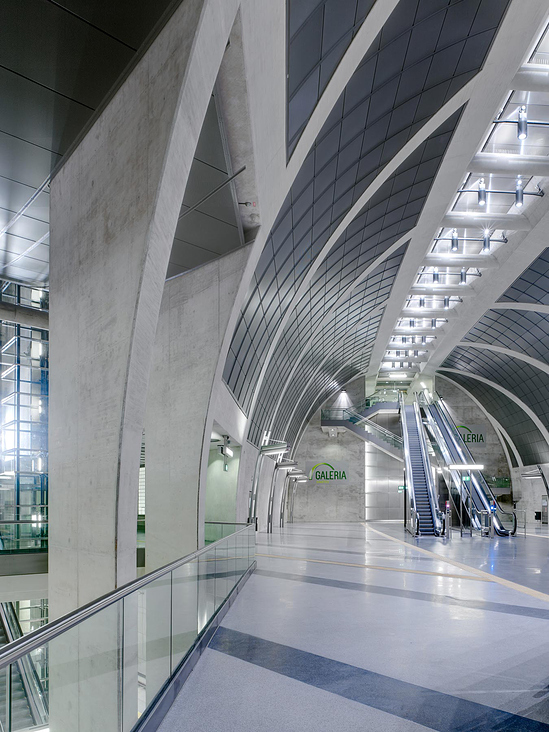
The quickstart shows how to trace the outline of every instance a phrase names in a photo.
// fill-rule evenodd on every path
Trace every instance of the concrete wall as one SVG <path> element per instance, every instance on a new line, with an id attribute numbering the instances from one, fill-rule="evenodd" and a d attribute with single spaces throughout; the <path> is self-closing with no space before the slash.
<path id="1" fill-rule="evenodd" d="M 228 462 L 228 471 L 224 472 L 224 459 L 217 449 L 210 449 L 209 456 L 205 508 L 205 521 L 211 521 L 236 522 L 236 507 L 237 485 L 241 451 L 239 447 L 231 445 L 234 455 Z"/>
<path id="2" fill-rule="evenodd" d="M 535 512 L 541 511 L 541 502 L 543 497 L 547 497 L 546 489 L 541 477 L 537 477 L 533 479 L 521 477 L 521 474 L 534 472 L 534 466 L 520 468 L 515 468 L 512 470 L 513 476 L 513 497 L 516 502 L 516 508 L 521 511 L 525 509 L 527 523 L 533 523 L 535 519 Z M 548 481 L 549 479 L 549 464 L 542 464 L 541 467 Z M 519 520 L 522 520 L 522 515 L 519 515 Z"/>
<path id="3" fill-rule="evenodd" d="M 346 483 L 319 483 L 315 481 L 297 484 L 294 505 L 294 522 L 346 521 L 350 522 L 364 520 L 365 501 L 364 497 L 365 445 L 364 441 L 349 432 L 340 433 L 335 437 L 331 437 L 321 429 L 321 414 L 320 410 L 314 414 L 305 431 L 294 457 L 300 467 L 322 461 L 342 463 L 348 466 L 349 472 Z M 364 397 L 364 379 L 358 379 L 347 386 L 347 394 L 339 394 L 324 406 L 346 406 L 359 403 Z"/>
<path id="4" fill-rule="evenodd" d="M 398 493 L 398 486 L 404 484 L 404 463 L 379 450 L 375 446 L 365 443 L 365 517 L 366 521 L 385 520 L 399 520 L 403 518 L 403 511 L 404 493 Z M 374 417 L 374 421 L 397 435 L 401 435 L 401 423 L 398 415 L 380 413 Z"/>
<path id="5" fill-rule="evenodd" d="M 246 247 L 166 282 L 157 330 L 145 421 L 147 482 L 146 490 L 146 567 L 151 570 L 192 552 L 199 544 L 199 526 L 203 527 L 207 472 L 201 477 L 201 460 L 208 461 L 212 423 L 207 418 L 216 364 L 228 317 L 249 251 Z"/>

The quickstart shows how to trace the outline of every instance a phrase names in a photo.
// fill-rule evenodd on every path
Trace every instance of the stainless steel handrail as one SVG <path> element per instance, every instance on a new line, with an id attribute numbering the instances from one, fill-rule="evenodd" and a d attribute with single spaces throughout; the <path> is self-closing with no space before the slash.
<path id="1" fill-rule="evenodd" d="M 406 493 L 408 497 L 408 504 L 410 511 L 410 515 L 411 529 L 406 523 L 406 529 L 413 535 L 417 534 L 418 528 L 417 513 L 415 503 L 415 497 L 413 487 L 413 480 L 411 460 L 407 427 L 407 423 L 404 400 L 401 394 L 399 398 L 403 436 L 403 446 L 405 467 L 406 483 Z"/>
<path id="2" fill-rule="evenodd" d="M 436 495 L 436 491 L 433 479 L 425 434 L 418 402 L 414 400 L 414 413 L 419 437 L 420 447 L 425 468 L 425 473 L 432 514 L 434 528 L 436 533 L 440 534 L 442 531 L 442 521 Z"/>
<path id="3" fill-rule="evenodd" d="M 486 509 L 491 510 L 490 501 L 494 501 L 496 509 L 496 516 L 500 525 L 498 530 L 508 531 L 512 535 L 516 533 L 517 527 L 517 521 L 516 514 L 511 511 L 504 511 L 500 506 L 493 492 L 484 477 L 481 471 L 471 471 L 471 480 L 479 497 Z M 450 428 L 450 431 L 454 439 L 455 445 L 464 462 L 473 462 L 473 457 L 467 446 L 463 441 L 460 434 L 443 401 L 437 393 L 437 404 L 433 403 L 439 410 Z M 513 529 L 509 530 L 505 528 L 498 513 L 504 515 L 512 517 Z"/>
<path id="4" fill-rule="evenodd" d="M 116 589 L 72 612 L 55 620 L 19 639 L 7 644 L 0 653 L 0 670 L 8 665 L 15 662 L 24 655 L 42 646 L 92 616 L 159 578 L 209 552 L 219 544 L 246 531 L 249 527 L 253 528 L 253 524 L 247 524 L 243 528 L 203 548 L 147 574 Z"/>

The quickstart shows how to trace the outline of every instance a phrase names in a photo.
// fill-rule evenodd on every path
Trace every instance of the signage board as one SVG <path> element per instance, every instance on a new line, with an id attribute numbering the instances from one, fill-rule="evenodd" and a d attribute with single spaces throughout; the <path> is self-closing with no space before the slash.
<path id="1" fill-rule="evenodd" d="M 479 444 L 484 445 L 486 442 L 486 430 L 484 425 L 480 424 L 470 424 L 466 425 L 462 424 L 456 426 L 464 442 L 469 445 L 472 444 Z"/>
<path id="2" fill-rule="evenodd" d="M 349 470 L 346 464 L 339 462 L 318 460 L 318 461 L 305 464 L 305 469 L 308 479 L 317 483 L 332 484 L 345 483 L 349 481 Z"/>

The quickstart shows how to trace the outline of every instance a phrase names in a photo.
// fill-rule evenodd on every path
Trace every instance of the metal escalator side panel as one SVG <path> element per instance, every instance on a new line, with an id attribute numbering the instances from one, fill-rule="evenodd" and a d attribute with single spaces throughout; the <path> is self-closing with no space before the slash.
<path id="1" fill-rule="evenodd" d="M 455 462 L 474 463 L 474 458 L 461 437 L 443 403 L 440 399 L 432 404 L 430 408 L 436 417 L 438 423 L 446 434 L 448 443 L 452 445 Z M 476 510 L 491 511 L 491 502 L 494 501 L 500 513 L 507 513 L 502 510 L 480 471 L 471 471 L 471 482 L 475 491 L 471 491 Z M 494 517 L 494 528 L 499 536 L 508 536 L 511 532 L 504 528 L 500 518 L 496 513 Z M 513 522 L 516 526 L 516 515 Z"/>
<path id="2" fill-rule="evenodd" d="M 29 722 L 28 726 L 41 726 L 47 723 L 49 718 L 46 696 L 39 677 L 31 658 L 27 655 L 12 666 L 12 684 L 18 685 L 24 694 L 24 698 L 18 699 L 19 715 L 22 719 L 26 710 Z M 9 603 L 0 603 L 0 623 L 8 643 L 21 638 L 23 634 L 13 604 Z"/>

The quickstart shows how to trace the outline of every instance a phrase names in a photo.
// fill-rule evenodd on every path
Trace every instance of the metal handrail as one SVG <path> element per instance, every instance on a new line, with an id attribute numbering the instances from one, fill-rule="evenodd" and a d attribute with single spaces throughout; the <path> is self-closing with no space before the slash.
<path id="1" fill-rule="evenodd" d="M 405 469 L 406 481 L 406 493 L 408 497 L 408 504 L 410 511 L 410 518 L 411 528 L 406 524 L 406 529 L 413 535 L 417 535 L 419 528 L 419 523 L 415 503 L 415 497 L 413 487 L 412 469 L 407 427 L 407 422 L 405 410 L 404 400 L 401 394 L 399 398 L 403 436 L 403 445 Z"/>
<path id="2" fill-rule="evenodd" d="M 179 567 L 192 561 L 204 554 L 209 552 L 220 543 L 247 530 L 252 524 L 247 524 L 243 528 L 205 547 L 149 573 L 140 578 L 135 579 L 74 611 L 65 615 L 8 644 L 0 652 L 0 669 L 4 668 L 18 660 L 24 655 L 44 645 L 85 620 L 131 594 L 135 591 L 168 574 Z"/>
<path id="3" fill-rule="evenodd" d="M 48 706 L 42 684 L 33 662 L 27 653 L 25 656 L 17 661 L 17 665 L 21 678 L 31 712 L 36 726 L 40 726 L 47 723 L 48 715 Z M 12 603 L 0 603 L 0 616 L 5 629 L 6 636 L 10 642 L 23 637 L 23 633 Z"/>
<path id="4" fill-rule="evenodd" d="M 490 504 L 485 501 L 493 501 L 496 508 L 496 512 L 505 516 L 511 516 L 513 527 L 510 531 L 504 527 L 501 518 L 497 517 L 500 523 L 500 530 L 507 531 L 512 535 L 516 534 L 517 526 L 517 521 L 516 514 L 511 511 L 504 511 L 499 504 L 493 492 L 484 477 L 480 470 L 471 471 L 471 480 L 479 497 L 487 510 L 491 510 Z M 437 402 L 432 398 L 432 404 L 438 408 L 449 428 L 455 442 L 456 447 L 464 462 L 473 462 L 473 457 L 470 451 L 464 442 L 447 409 L 443 401 L 439 395 L 435 393 L 437 398 Z"/>
<path id="5" fill-rule="evenodd" d="M 430 458 L 429 458 L 425 434 L 418 402 L 414 400 L 414 411 L 419 438 L 421 452 L 424 463 L 427 488 L 429 494 L 433 519 L 433 524 L 437 533 L 440 534 L 442 529 L 442 521 L 438 507 L 438 503 L 431 468 Z"/>

